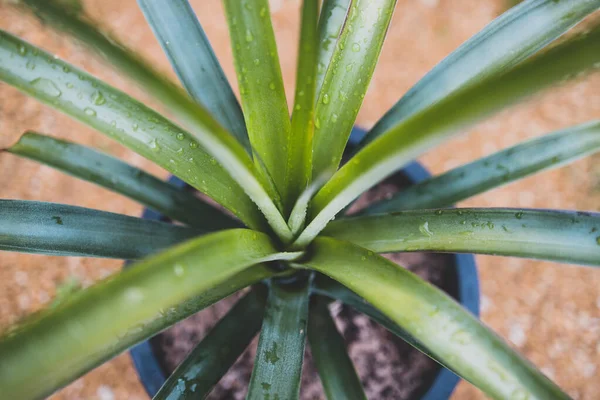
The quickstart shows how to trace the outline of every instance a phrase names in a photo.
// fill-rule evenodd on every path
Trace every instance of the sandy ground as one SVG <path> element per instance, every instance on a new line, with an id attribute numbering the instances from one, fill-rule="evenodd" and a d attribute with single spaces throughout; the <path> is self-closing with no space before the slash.
<path id="1" fill-rule="evenodd" d="M 510 342 L 576 399 L 596 399 L 600 390 L 600 271 L 586 268 L 511 258 L 481 256 L 477 258 L 481 277 L 483 320 Z M 431 67 L 505 9 L 505 0 L 399 0 L 387 43 L 358 119 L 360 125 L 369 127 L 413 84 Z M 600 76 L 596 76 L 559 88 L 500 114 L 420 159 L 435 174 L 524 140 L 567 126 L 600 117 Z M 120 269 L 120 262 L 95 259 L 47 257 L 2 253 L 0 257 L 0 330 L 50 302 L 58 286 L 70 277 L 78 277 L 86 286 Z M 544 173 L 464 202 L 463 206 L 501 206 L 600 210 L 600 156 L 585 159 L 558 170 Z M 0 157 L 0 197 L 60 202 L 139 216 L 140 206 L 107 191 L 63 175 L 51 169 L 3 153 Z M 110 140 L 27 98 L 5 85 L 0 85 L 0 146 L 10 144 L 24 129 L 33 129 L 97 147 L 165 177 L 164 172 Z M 83 377 L 53 396 L 52 400 L 97 399 L 147 399 L 127 355 L 122 355 Z M 103 22 L 113 33 L 171 75 L 167 62 L 133 0 L 85 0 L 88 11 Z M 135 94 L 139 93 L 75 46 L 32 21 L 17 16 L 0 4 L 0 27 L 27 39 Z M 272 10 L 288 98 L 292 98 L 295 67 L 299 0 L 271 0 Z M 235 81 L 231 54 L 220 1 L 216 0 L 192 1 L 230 80 Z M 482 399 L 483 395 L 467 383 L 460 383 L 453 399 Z"/>

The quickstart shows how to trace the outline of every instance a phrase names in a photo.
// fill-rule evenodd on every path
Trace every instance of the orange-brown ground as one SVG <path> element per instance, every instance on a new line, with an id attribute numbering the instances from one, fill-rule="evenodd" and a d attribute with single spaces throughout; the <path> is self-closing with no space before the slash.
<path id="1" fill-rule="evenodd" d="M 600 270 L 510 258 L 481 256 L 477 258 L 481 277 L 483 320 L 508 340 L 576 399 L 597 399 L 600 387 Z M 399 0 L 387 43 L 358 119 L 359 124 L 368 128 L 416 81 L 431 67 L 501 12 L 507 3 L 503 0 Z M 496 116 L 420 159 L 435 174 L 518 142 L 563 127 L 600 117 L 600 76 L 596 76 L 558 89 Z M 0 253 L 0 330 L 38 309 L 53 298 L 57 286 L 72 275 L 87 285 L 119 270 L 121 262 L 99 259 L 63 258 Z M 598 211 L 600 207 L 600 169 L 597 155 L 558 170 L 544 173 L 464 202 L 463 206 L 503 206 L 576 209 Z M 0 157 L 0 197 L 60 202 L 133 215 L 140 214 L 140 206 L 107 191 L 63 175 L 49 168 L 2 153 Z M 163 176 L 164 172 L 117 144 L 4 85 L 0 85 L 0 147 L 13 142 L 24 129 L 34 129 L 100 148 Z M 51 399 L 147 399 L 127 355 L 121 355 L 54 395 Z M 87 0 L 85 4 L 89 12 L 100 20 L 117 36 L 168 72 L 168 64 L 133 0 Z M 140 94 L 114 73 L 103 71 L 103 66 L 89 57 L 78 47 L 43 28 L 37 22 L 17 16 L 0 4 L 0 27 L 23 37 L 135 94 Z M 293 98 L 299 0 L 270 0 L 288 98 Z M 235 80 L 231 54 L 220 0 L 198 0 L 192 2 L 230 79 Z M 460 383 L 453 399 L 482 399 L 483 395 L 467 383 Z"/>

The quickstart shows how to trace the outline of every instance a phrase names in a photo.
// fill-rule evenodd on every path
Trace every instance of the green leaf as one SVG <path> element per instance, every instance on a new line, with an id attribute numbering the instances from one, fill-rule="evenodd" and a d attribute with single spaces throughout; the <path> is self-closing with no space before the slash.
<path id="1" fill-rule="evenodd" d="M 291 137 L 290 148 L 288 152 L 288 174 L 286 178 L 287 197 L 289 201 L 289 209 L 285 212 L 289 214 L 296 200 L 307 187 L 311 179 L 312 171 L 312 143 L 314 131 L 314 117 L 317 63 L 317 49 L 318 45 L 317 26 L 319 11 L 319 0 L 304 0 L 303 4 L 300 37 L 294 106 L 291 123 Z"/>
<path id="2" fill-rule="evenodd" d="M 151 208 L 168 217 L 202 229 L 206 232 L 230 228 L 240 227 L 238 222 L 184 190 L 180 189 L 145 172 L 110 156 L 81 145 L 32 132 L 26 132 L 17 143 L 6 150 L 11 153 L 22 156 L 53 167 L 81 179 L 92 182 L 135 200 L 146 206 Z"/>
<path id="3" fill-rule="evenodd" d="M 404 210 L 448 207 L 457 202 L 536 173 L 563 165 L 600 150 L 600 121 L 593 121 L 588 123 L 569 128 L 525 142 L 462 166 L 404 189 L 393 197 L 374 204 L 361 211 L 359 215 L 370 215 Z"/>
<path id="4" fill-rule="evenodd" d="M 217 131 L 222 129 L 202 110 L 194 115 L 207 124 L 202 135 L 189 134 L 154 111 L 120 91 L 76 68 L 5 32 L 0 32 L 0 80 L 5 82 L 116 140 L 169 171 L 229 209 L 248 225 L 257 228 L 264 228 L 264 222 L 251 200 L 247 198 L 243 190 L 219 164 L 218 159 L 214 158 L 203 149 L 204 134 L 212 130 Z M 249 158 L 240 146 L 239 152 Z"/>
<path id="5" fill-rule="evenodd" d="M 17 0 L 17 4 L 25 10 L 31 10 L 45 23 L 69 35 L 111 64 L 126 76 L 134 80 L 143 89 L 154 98 L 172 110 L 178 110 L 181 96 L 180 89 L 154 69 L 151 65 L 142 60 L 136 52 L 120 43 L 117 39 L 108 35 L 100 30 L 87 15 L 66 11 L 60 1 L 52 0 Z M 221 93 L 212 95 L 209 91 L 205 91 L 196 98 L 196 94 L 192 93 L 193 97 L 214 113 L 216 119 L 233 132 L 241 143 L 248 146 L 248 141 L 242 119 L 236 124 L 228 118 L 235 118 L 234 104 L 223 105 L 223 111 L 218 110 L 216 96 L 220 96 L 218 101 L 229 101 L 225 89 L 221 88 Z M 208 96 L 213 96 L 209 105 L 206 101 Z M 198 52 L 187 54 L 188 59 Z M 185 87 L 191 92 L 190 87 Z"/>
<path id="6" fill-rule="evenodd" d="M 319 48 L 316 84 L 316 94 L 320 93 L 327 69 L 330 64 L 339 37 L 343 26 L 346 20 L 351 0 L 324 0 L 318 24 L 319 42 Z"/>
<path id="7" fill-rule="evenodd" d="M 290 284 L 284 284 L 272 281 L 255 361 L 247 396 L 248 399 L 298 399 L 303 361 L 308 311 L 310 279 Z"/>
<path id="8" fill-rule="evenodd" d="M 202 230 L 183 227 L 161 222 L 141 219 L 124 215 L 67 205 L 32 201 L 12 200 L 0 200 L 0 250 L 66 256 L 103 257 L 123 259 L 139 259 L 168 247 L 204 233 Z"/>
<path id="9" fill-rule="evenodd" d="M 325 171 L 338 168 L 344 149 L 375 68 L 397 0 L 354 0 L 351 5 L 348 16 L 332 56 L 332 60 L 328 67 L 318 99 L 315 114 L 315 132 L 313 146 L 313 177 L 318 176 Z"/>
<path id="10" fill-rule="evenodd" d="M 600 24 L 588 32 L 566 41 L 541 55 L 518 66 L 499 76 L 493 76 L 458 91 L 407 119 L 364 148 L 339 170 L 325 186 L 315 196 L 312 203 L 312 221 L 296 241 L 295 246 L 301 247 L 311 241 L 341 209 L 364 192 L 427 150 L 442 142 L 454 134 L 461 132 L 483 118 L 533 94 L 551 85 L 577 76 L 600 67 Z"/>
<path id="11" fill-rule="evenodd" d="M 522 3 L 494 20 L 481 31 L 453 52 L 435 67 L 403 96 L 366 135 L 359 149 L 394 127 L 408 117 L 435 103 L 451 93 L 476 81 L 501 72 L 515 65 L 535 53 L 560 36 L 585 17 L 600 7 L 600 0 L 571 0 L 567 1 L 547 0 L 531 0 Z"/>
<path id="12" fill-rule="evenodd" d="M 571 263 L 600 266 L 600 214 L 595 213 L 546 210 L 510 209 L 468 209 L 422 210 L 406 211 L 389 214 L 356 217 L 333 222 L 325 230 L 323 234 L 351 242 L 377 252 L 416 251 L 430 251 L 489 254 L 533 258 Z"/>
<path id="13" fill-rule="evenodd" d="M 293 200 L 286 199 L 287 190 L 285 186 L 291 140 L 291 126 L 274 34 L 271 22 L 268 0 L 241 1 L 237 0 L 224 0 L 224 5 L 228 24 L 246 124 L 257 165 L 267 179 L 272 178 L 278 192 L 283 198 L 284 205 Z"/>
<path id="14" fill-rule="evenodd" d="M 250 152 L 250 145 L 241 108 L 213 51 L 212 47 L 193 10 L 187 0 L 171 0 L 167 2 L 159 2 L 152 0 L 138 0 L 138 4 L 183 85 L 194 100 L 201 104 L 228 130 L 235 136 L 246 149 Z"/>
<path id="15" fill-rule="evenodd" d="M 82 13 L 84 11 L 84 7 L 82 3 L 82 0 L 56 0 L 57 4 L 62 6 L 63 8 L 67 13 L 78 14 Z"/>
<path id="16" fill-rule="evenodd" d="M 446 294 L 407 270 L 373 253 L 349 243 L 329 238 L 317 238 L 311 249 L 311 256 L 304 264 L 337 280 L 381 310 L 386 315 L 425 345 L 439 362 L 479 388 L 490 397 L 496 399 L 569 399 L 566 394 L 534 368 L 530 363 L 515 352 L 501 339 Z"/>
<path id="17" fill-rule="evenodd" d="M 346 399 L 350 400 L 359 399 L 367 400 L 358 375 L 347 352 L 344 339 L 338 331 L 328 309 L 328 302 L 321 298 L 317 297 L 310 309 L 308 332 L 308 337 L 312 355 L 326 395 L 328 399 Z"/>
<path id="18" fill-rule="evenodd" d="M 205 295 L 210 297 L 239 287 L 236 276 L 252 265 L 271 260 L 296 258 L 299 253 L 281 253 L 276 250 L 267 235 L 253 231 L 239 229 L 210 234 L 190 241 L 140 263 L 115 276 L 79 292 L 57 307 L 44 312 L 17 330 L 8 333 L 0 342 L 0 386 L 6 398 L 27 400 L 44 397 L 131 346 L 151 336 L 186 314 L 185 307 Z M 218 287 L 226 283 L 227 288 Z"/>
<path id="19" fill-rule="evenodd" d="M 235 304 L 232 308 L 202 340 L 167 380 L 152 400 L 196 399 L 205 398 L 247 347 L 260 329 L 266 301 L 266 292 L 259 287 L 254 289 Z"/>

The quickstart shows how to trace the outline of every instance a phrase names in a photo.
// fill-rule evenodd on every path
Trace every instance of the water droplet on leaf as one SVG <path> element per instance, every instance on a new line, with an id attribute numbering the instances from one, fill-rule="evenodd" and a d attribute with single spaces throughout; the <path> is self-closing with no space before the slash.
<path id="1" fill-rule="evenodd" d="M 160 151 L 160 147 L 158 143 L 157 139 L 152 139 L 154 140 L 150 141 L 149 146 L 153 152 L 158 152 Z"/>
<path id="2" fill-rule="evenodd" d="M 106 100 L 104 96 L 100 91 L 96 91 L 93 95 L 92 100 L 95 105 L 102 105 L 106 103 Z"/>
<path id="3" fill-rule="evenodd" d="M 422 234 L 429 237 L 431 237 L 435 234 L 429 230 L 428 221 L 425 222 L 419 226 L 419 229 Z"/>
<path id="4" fill-rule="evenodd" d="M 55 84 L 51 80 L 44 78 L 38 78 L 30 82 L 33 87 L 38 90 L 51 97 L 55 98 L 60 97 L 62 93 Z"/>

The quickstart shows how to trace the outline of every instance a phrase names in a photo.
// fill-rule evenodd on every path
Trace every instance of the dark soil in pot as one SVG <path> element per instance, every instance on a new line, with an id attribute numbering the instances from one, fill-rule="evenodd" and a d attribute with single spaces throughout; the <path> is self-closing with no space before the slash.
<path id="1" fill-rule="evenodd" d="M 337 325 L 345 340 L 350 356 L 353 361 L 369 399 L 392 399 L 397 400 L 417 398 L 427 390 L 439 370 L 439 365 L 365 316 L 338 302 L 334 302 L 329 306 Z M 237 293 L 179 323 L 152 339 L 152 345 L 164 371 L 169 375 L 194 347 L 239 298 L 242 293 Z M 456 275 L 452 265 L 453 261 L 450 255 L 426 253 L 401 253 L 385 255 L 452 295 L 456 295 Z M 208 399 L 244 399 L 250 378 L 258 341 L 257 337 L 209 395 Z M 301 390 L 301 399 L 324 399 L 322 387 L 307 344 Z M 373 202 L 389 196 L 410 183 L 394 177 L 362 196 L 353 206 L 349 212 L 355 211 Z"/>

